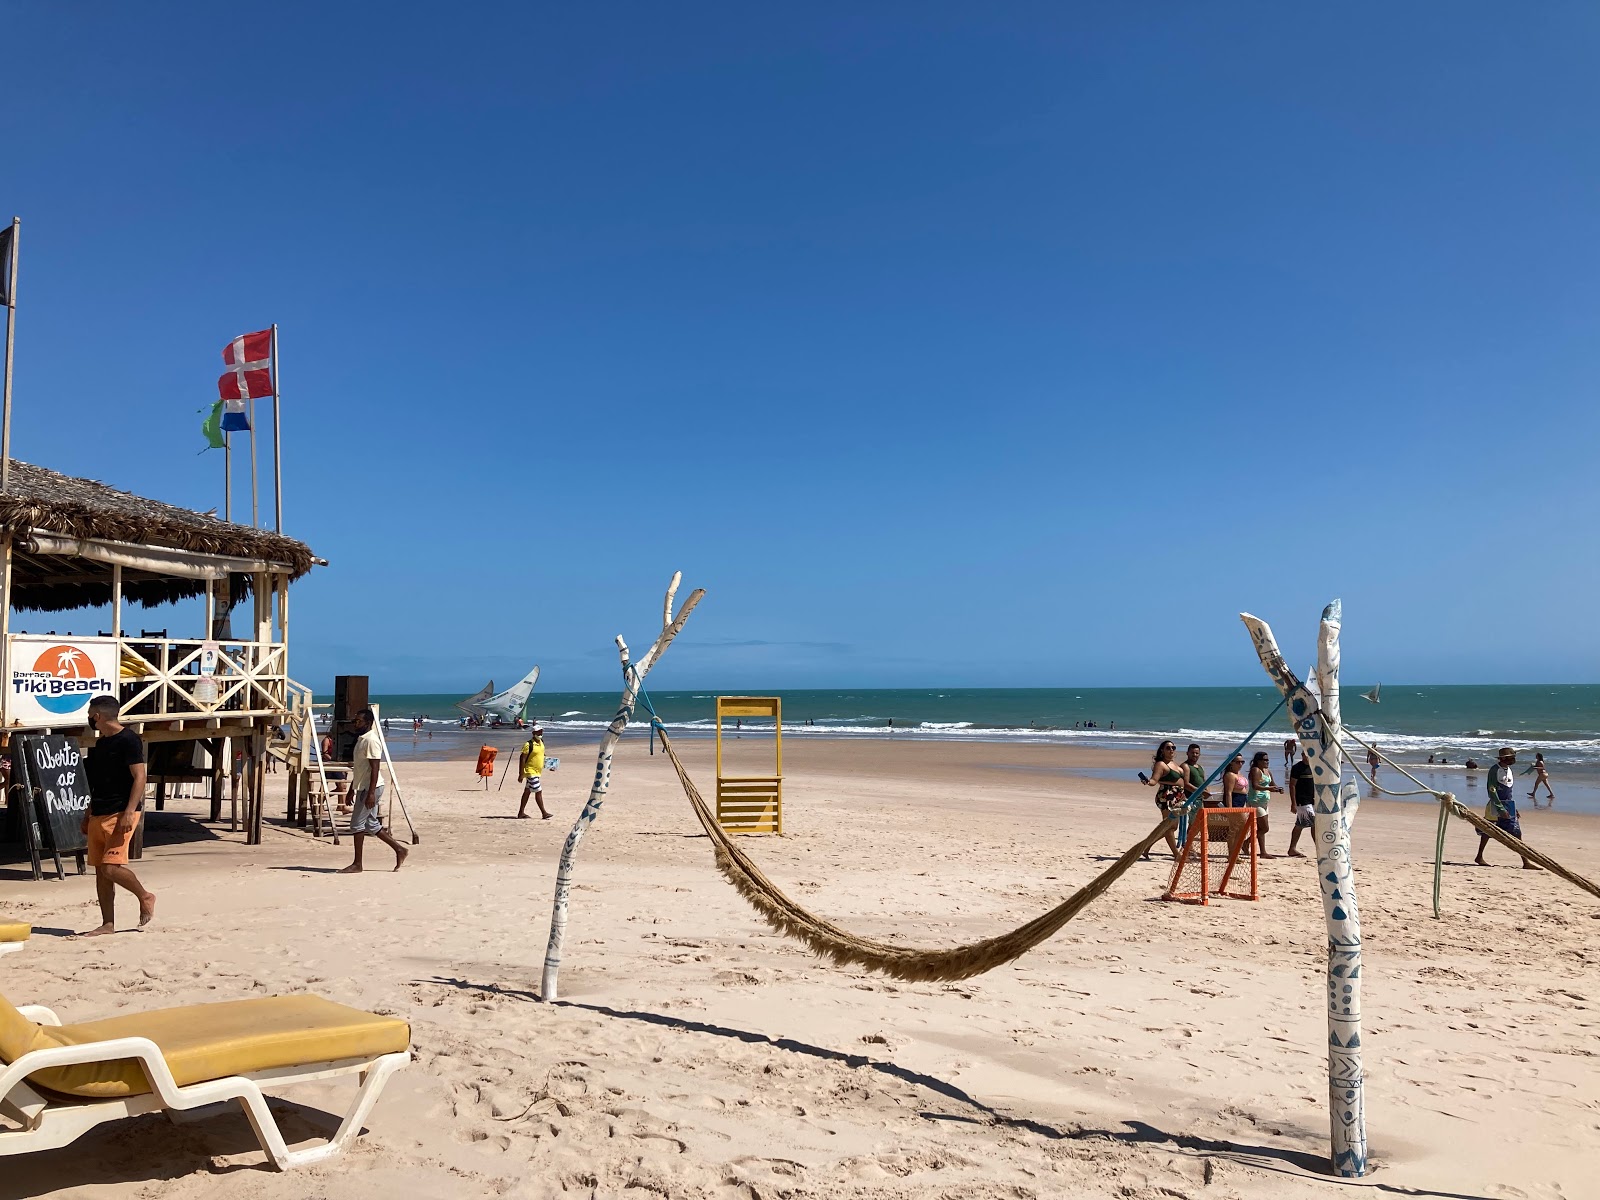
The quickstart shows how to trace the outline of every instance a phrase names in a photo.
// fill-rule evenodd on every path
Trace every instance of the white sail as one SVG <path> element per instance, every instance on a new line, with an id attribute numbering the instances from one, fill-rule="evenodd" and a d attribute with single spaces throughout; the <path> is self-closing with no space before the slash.
<path id="1" fill-rule="evenodd" d="M 466 714 L 474 716 L 479 714 L 482 703 L 494 695 L 494 683 L 492 678 L 483 688 L 464 700 L 456 703 L 455 707 Z"/>
<path id="2" fill-rule="evenodd" d="M 536 665 L 517 684 L 478 703 L 479 714 L 487 720 L 499 719 L 512 724 L 523 717 L 526 704 L 539 678 L 540 668 Z"/>

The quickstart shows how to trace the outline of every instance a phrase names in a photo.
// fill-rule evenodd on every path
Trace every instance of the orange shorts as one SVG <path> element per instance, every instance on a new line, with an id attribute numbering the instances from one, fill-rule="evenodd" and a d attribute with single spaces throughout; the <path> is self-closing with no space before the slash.
<path id="1" fill-rule="evenodd" d="M 105 816 L 88 816 L 87 863 L 92 866 L 109 865 L 126 865 L 129 861 L 130 842 L 143 813 L 137 814 L 133 827 L 119 836 L 116 829 L 121 813 Z"/>

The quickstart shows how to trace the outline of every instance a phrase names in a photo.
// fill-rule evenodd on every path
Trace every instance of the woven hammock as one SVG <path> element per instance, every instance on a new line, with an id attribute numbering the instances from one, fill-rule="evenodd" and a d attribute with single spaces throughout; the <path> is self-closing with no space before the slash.
<path id="1" fill-rule="evenodd" d="M 664 730 L 658 723 L 654 728 L 699 821 L 711 841 L 719 871 L 774 930 L 797 939 L 835 963 L 856 965 L 908 981 L 955 981 L 979 975 L 1017 959 L 1050 938 L 1110 888 L 1113 883 L 1177 825 L 1174 819 L 1165 820 L 1097 877 L 1055 907 L 1010 932 L 978 942 L 947 948 L 916 948 L 859 937 L 806 910 L 775 886 L 721 827 L 676 754 Z"/>

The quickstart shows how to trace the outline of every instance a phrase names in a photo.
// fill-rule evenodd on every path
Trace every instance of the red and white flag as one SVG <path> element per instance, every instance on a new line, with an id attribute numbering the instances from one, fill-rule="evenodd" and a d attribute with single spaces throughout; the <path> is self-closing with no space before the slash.
<path id="1" fill-rule="evenodd" d="M 223 349 L 223 358 L 229 369 L 218 378 L 219 395 L 224 404 L 222 428 L 231 431 L 249 429 L 244 400 L 271 396 L 274 392 L 270 369 L 271 329 L 239 336 Z"/>

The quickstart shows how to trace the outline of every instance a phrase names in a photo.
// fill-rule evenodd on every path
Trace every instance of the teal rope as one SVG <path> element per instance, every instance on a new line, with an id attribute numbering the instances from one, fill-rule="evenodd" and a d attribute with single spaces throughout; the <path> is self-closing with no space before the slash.
<path id="1" fill-rule="evenodd" d="M 1277 704 L 1231 753 L 1225 756 L 1214 770 L 1186 801 L 1178 815 L 1179 823 L 1177 838 L 1181 846 L 1187 837 L 1189 820 L 1201 807 L 1200 795 L 1219 777 L 1233 757 L 1241 754 L 1250 743 L 1272 720 L 1286 704 L 1288 696 L 1284 695 Z"/>
<path id="2" fill-rule="evenodd" d="M 658 732 L 664 734 L 665 726 L 654 709 L 642 680 L 631 663 L 624 664 L 625 681 L 630 674 L 637 686 L 637 694 L 650 716 L 651 732 L 649 743 L 649 753 L 653 756 Z"/>

